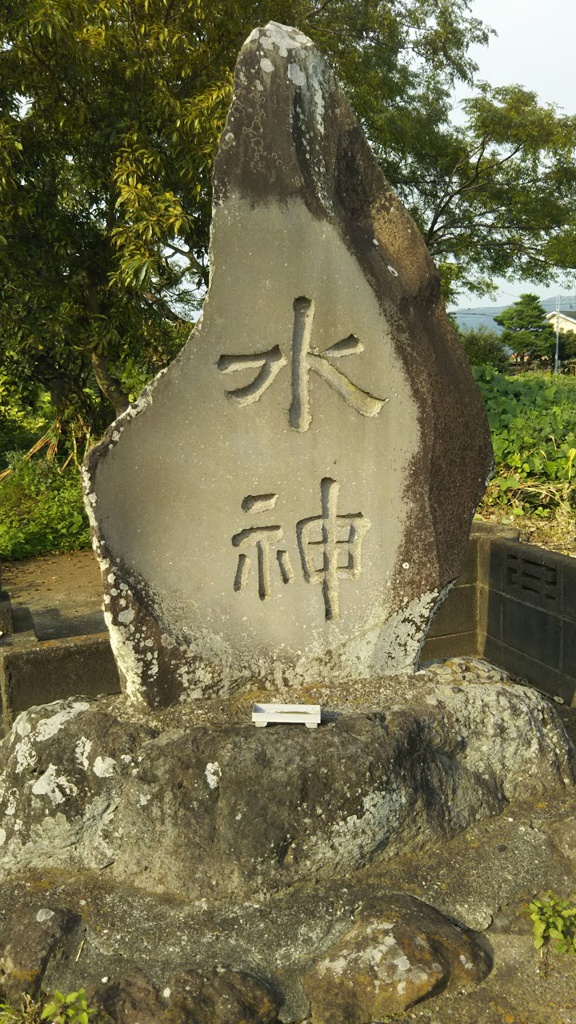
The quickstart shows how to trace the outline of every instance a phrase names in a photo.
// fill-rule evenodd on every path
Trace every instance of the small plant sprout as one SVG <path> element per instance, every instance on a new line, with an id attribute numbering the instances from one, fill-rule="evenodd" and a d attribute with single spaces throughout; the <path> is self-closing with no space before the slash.
<path id="1" fill-rule="evenodd" d="M 20 1005 L 17 1009 L 4 1001 L 0 1002 L 0 1024 L 40 1024 L 41 1018 L 42 1003 L 36 1001 L 26 994 L 22 998 Z"/>
<path id="2" fill-rule="evenodd" d="M 66 994 L 56 990 L 42 1012 L 41 1017 L 42 1021 L 49 1021 L 53 1024 L 88 1024 L 89 1018 L 96 1010 L 88 1007 L 85 990 L 80 990 Z"/>
<path id="3" fill-rule="evenodd" d="M 542 900 L 534 899 L 529 906 L 529 915 L 533 923 L 533 935 L 534 947 L 539 950 L 550 939 L 555 940 L 557 951 L 561 953 L 576 953 L 576 905 L 570 900 L 560 898 L 550 890 Z"/>

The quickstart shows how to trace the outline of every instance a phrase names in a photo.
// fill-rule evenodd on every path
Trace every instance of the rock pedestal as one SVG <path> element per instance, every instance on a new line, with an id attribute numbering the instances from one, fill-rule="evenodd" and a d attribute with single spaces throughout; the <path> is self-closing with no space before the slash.
<path id="1" fill-rule="evenodd" d="M 18 1007 L 22 993 L 87 990 L 89 1000 L 114 1024 L 268 1024 L 309 1020 L 314 1024 L 371 1024 L 445 990 L 453 998 L 487 978 L 476 991 L 487 1012 L 463 1015 L 443 1001 L 431 1008 L 431 1017 L 446 1024 L 495 1024 L 506 1016 L 496 1013 L 489 977 L 489 944 L 469 929 L 499 928 L 498 938 L 509 940 L 528 901 L 538 890 L 572 894 L 576 872 L 568 854 L 574 811 L 575 754 L 552 704 L 535 692 L 502 683 L 438 684 L 432 671 L 405 680 L 412 693 L 383 694 L 371 712 L 341 711 L 311 733 L 302 726 L 272 725 L 261 731 L 232 718 L 233 706 L 251 702 L 244 696 L 144 714 L 119 697 L 92 702 L 78 698 L 24 711 L 0 745 L 0 875 L 3 902 L 0 917 L 0 996 Z M 560 1009 L 557 967 L 552 967 L 553 991 L 542 1004 L 530 934 L 525 936 L 525 990 L 535 990 L 540 1006 L 555 1005 L 555 1020 L 570 1020 L 575 984 Z M 205 704 L 229 705 L 224 722 L 199 725 L 193 721 Z M 543 1024 L 550 1021 L 525 1011 L 522 993 L 513 1018 Z M 510 990 L 511 976 L 497 967 L 496 990 Z"/>
<path id="2" fill-rule="evenodd" d="M 234 96 L 215 166 L 211 285 L 201 323 L 176 361 L 114 425 L 88 458 L 85 488 L 105 584 L 108 625 L 126 692 L 133 699 L 160 706 L 208 694 L 222 694 L 249 683 L 373 677 L 414 667 L 433 608 L 458 571 L 471 520 L 491 466 L 490 442 L 482 406 L 465 357 L 441 306 L 438 276 L 417 228 L 387 185 L 335 78 L 309 40 L 297 31 L 274 23 L 251 33 L 238 59 Z"/>

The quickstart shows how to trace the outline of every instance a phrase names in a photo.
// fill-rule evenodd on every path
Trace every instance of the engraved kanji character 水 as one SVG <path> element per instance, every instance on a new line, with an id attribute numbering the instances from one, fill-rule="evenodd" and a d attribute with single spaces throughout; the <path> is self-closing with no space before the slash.
<path id="1" fill-rule="evenodd" d="M 355 385 L 351 380 L 329 361 L 362 352 L 365 346 L 353 333 L 321 352 L 311 347 L 311 339 L 314 316 L 314 302 L 302 295 L 293 302 L 294 316 L 291 355 L 292 397 L 289 412 L 289 421 L 292 428 L 300 432 L 308 431 L 312 418 L 309 393 L 309 375 L 311 371 L 321 377 L 354 409 L 363 416 L 375 417 L 387 400 L 377 398 Z M 221 372 L 228 373 L 254 368 L 258 370 L 256 377 L 247 385 L 226 392 L 227 398 L 239 406 L 251 404 L 259 400 L 288 361 L 279 346 L 279 344 L 261 353 L 220 356 L 217 366 Z"/>

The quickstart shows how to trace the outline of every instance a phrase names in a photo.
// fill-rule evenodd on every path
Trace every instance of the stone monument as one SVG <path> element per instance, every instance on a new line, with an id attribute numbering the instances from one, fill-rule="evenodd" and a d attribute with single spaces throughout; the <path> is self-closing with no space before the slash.
<path id="1" fill-rule="evenodd" d="M 233 100 L 215 164 L 210 288 L 201 321 L 178 358 L 113 425 L 88 458 L 85 473 L 86 496 L 104 581 L 106 616 L 126 695 L 154 707 L 233 690 L 249 683 L 292 683 L 385 675 L 414 668 L 431 614 L 457 575 L 473 515 L 491 468 L 491 446 L 480 397 L 440 300 L 438 275 L 416 226 L 387 184 L 335 77 L 309 39 L 296 30 L 272 23 L 251 33 L 238 58 Z"/>

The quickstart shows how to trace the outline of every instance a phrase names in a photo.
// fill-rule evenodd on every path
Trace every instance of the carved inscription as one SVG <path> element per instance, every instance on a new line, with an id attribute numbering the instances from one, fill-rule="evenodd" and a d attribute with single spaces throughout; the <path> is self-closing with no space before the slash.
<path id="1" fill-rule="evenodd" d="M 296 524 L 296 536 L 304 582 L 322 585 L 326 621 L 337 621 L 340 616 L 339 593 L 339 579 L 357 579 L 361 573 L 361 554 L 363 538 L 370 527 L 369 521 L 361 512 L 338 514 L 339 483 L 327 477 L 321 480 L 321 514 L 300 520 Z M 253 526 L 240 531 L 232 537 L 232 545 L 240 550 L 234 582 L 235 591 L 243 591 L 247 585 L 253 561 L 256 560 L 258 595 L 263 601 L 271 597 L 272 591 L 271 575 L 272 555 L 274 551 L 280 578 L 284 584 L 293 583 L 295 576 L 287 548 L 279 544 L 285 540 L 281 524 Z M 267 493 L 262 495 L 247 495 L 242 502 L 242 509 L 248 513 L 255 514 L 274 509 L 278 494 Z"/>
<path id="2" fill-rule="evenodd" d="M 241 591 L 245 589 L 250 574 L 252 561 L 255 553 L 257 564 L 257 579 L 258 593 L 261 600 L 269 599 L 272 593 L 271 582 L 271 553 L 276 548 L 276 558 L 281 578 L 285 584 L 290 582 L 295 578 L 287 550 L 277 547 L 284 537 L 281 525 L 255 526 L 244 529 L 232 537 L 232 544 L 240 550 L 234 584 L 234 591 Z M 260 495 L 248 495 L 243 499 L 242 507 L 245 512 L 255 514 L 273 509 L 278 498 L 277 494 L 268 493 Z"/>
<path id="3" fill-rule="evenodd" d="M 291 353 L 292 397 L 289 412 L 290 427 L 300 432 L 308 431 L 312 419 L 309 390 L 309 375 L 311 371 L 317 374 L 357 412 L 365 417 L 376 417 L 387 400 L 377 398 L 357 386 L 343 373 L 328 360 L 360 353 L 365 349 L 362 342 L 352 334 L 321 352 L 311 347 L 312 332 L 314 317 L 314 304 L 312 300 L 302 296 L 295 299 L 293 304 L 294 314 Z M 288 361 L 278 345 L 262 353 L 220 356 L 217 366 L 221 373 L 231 373 L 248 369 L 257 369 L 257 374 L 250 384 L 226 392 L 227 399 L 240 406 L 249 405 L 259 400 Z"/>
<path id="4" fill-rule="evenodd" d="M 322 585 L 326 621 L 337 620 L 340 616 L 338 579 L 343 578 L 357 579 L 361 572 L 361 550 L 363 538 L 371 524 L 362 513 L 338 515 L 337 508 L 339 484 L 331 478 L 324 478 L 321 482 L 321 495 L 322 511 L 320 515 L 301 520 L 297 525 L 297 535 L 305 581 L 309 583 Z"/>

